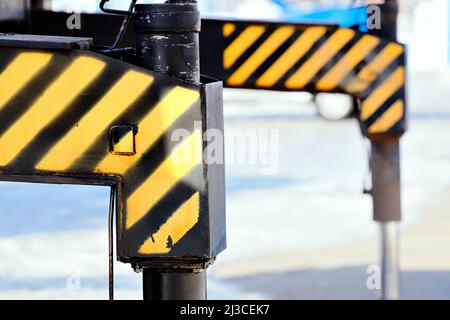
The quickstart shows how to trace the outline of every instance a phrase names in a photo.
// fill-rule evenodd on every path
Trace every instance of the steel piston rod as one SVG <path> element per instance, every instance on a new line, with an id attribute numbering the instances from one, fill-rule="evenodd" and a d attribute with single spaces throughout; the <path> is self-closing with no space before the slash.
<path id="1" fill-rule="evenodd" d="M 400 298 L 399 259 L 399 243 L 398 222 L 384 222 L 380 223 L 381 239 L 382 270 L 381 278 L 382 292 L 381 299 L 386 300 L 395 300 Z"/>

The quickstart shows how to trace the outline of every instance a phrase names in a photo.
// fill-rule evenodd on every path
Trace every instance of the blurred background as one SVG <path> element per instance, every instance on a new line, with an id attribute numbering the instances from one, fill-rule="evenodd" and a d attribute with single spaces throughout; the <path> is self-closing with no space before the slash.
<path id="1" fill-rule="evenodd" d="M 283 93 L 226 89 L 225 94 L 225 127 L 231 138 L 226 140 L 226 156 L 231 157 L 242 151 L 231 133 L 244 129 L 276 130 L 278 136 L 276 152 L 269 157 L 278 170 L 275 175 L 263 175 L 264 164 L 239 164 L 227 157 L 227 226 L 228 248 L 209 270 L 208 294 L 210 299 L 378 299 L 379 291 L 367 289 L 367 267 L 379 264 L 379 237 L 377 225 L 372 220 L 371 197 L 362 194 L 368 173 L 368 143 L 361 136 L 357 121 L 346 118 L 353 102 L 344 96 L 327 96 L 319 101 L 307 93 Z M 401 274 L 402 298 L 413 299 L 450 299 L 450 104 L 450 49 L 450 0 L 400 0 L 399 39 L 408 47 L 408 95 L 410 111 L 410 129 L 402 140 L 402 175 L 404 220 L 401 225 Z M 98 187 L 61 186 L 0 183 L 0 299 L 30 298 L 43 299 L 106 299 L 108 286 L 107 225 L 109 189 Z M 346 10 L 358 7 L 358 1 L 254 0 L 198 0 L 203 16 L 300 21 L 314 18 L 316 13 L 329 10 Z M 116 263 L 116 296 L 120 299 L 141 299 L 141 275 L 134 273 L 130 266 Z M 95 12 L 98 4 L 93 0 L 75 1 L 55 0 L 46 2 L 46 7 L 53 10 Z M 342 23 L 348 23 L 347 19 L 361 19 L 357 11 L 347 11 Z M 110 6 L 126 8 L 130 2 L 114 0 Z"/>

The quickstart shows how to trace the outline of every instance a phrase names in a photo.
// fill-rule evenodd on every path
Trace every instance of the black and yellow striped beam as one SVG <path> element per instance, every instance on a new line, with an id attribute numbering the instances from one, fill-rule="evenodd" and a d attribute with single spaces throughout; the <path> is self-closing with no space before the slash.
<path id="1" fill-rule="evenodd" d="M 209 126 L 208 116 L 215 119 L 215 129 L 221 129 L 220 119 L 221 105 L 217 105 L 222 89 L 220 82 L 201 85 L 193 85 L 87 51 L 42 51 L 22 49 L 0 48 L 0 179 L 16 181 L 86 183 L 102 184 L 101 181 L 115 181 L 119 188 L 119 213 L 118 256 L 123 261 L 152 257 L 185 257 L 207 259 L 224 249 L 224 194 L 211 196 L 208 184 L 224 185 L 219 164 L 213 168 L 205 164 L 202 157 L 204 148 L 203 133 Z M 181 128 L 187 134 L 184 139 L 173 139 L 172 133 Z"/>
<path id="2" fill-rule="evenodd" d="M 289 91 L 330 92 L 350 94 L 360 100 L 360 119 L 363 132 L 370 137 L 376 137 L 384 135 L 400 135 L 406 130 L 405 75 L 405 50 L 403 45 L 349 29 L 330 26 L 238 21 L 202 20 L 201 46 L 202 54 L 202 72 L 222 80 L 227 87 Z"/>

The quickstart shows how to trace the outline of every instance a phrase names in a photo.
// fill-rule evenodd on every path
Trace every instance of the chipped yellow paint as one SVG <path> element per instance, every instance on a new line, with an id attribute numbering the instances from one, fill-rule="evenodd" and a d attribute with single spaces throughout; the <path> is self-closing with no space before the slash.
<path id="1" fill-rule="evenodd" d="M 197 192 L 188 200 L 180 206 L 177 210 L 158 231 L 145 241 L 143 245 L 139 249 L 139 253 L 144 254 L 166 254 L 170 252 L 171 248 L 169 245 L 169 240 L 172 246 L 185 236 L 187 232 L 193 228 L 198 223 L 200 210 L 200 194 Z"/>

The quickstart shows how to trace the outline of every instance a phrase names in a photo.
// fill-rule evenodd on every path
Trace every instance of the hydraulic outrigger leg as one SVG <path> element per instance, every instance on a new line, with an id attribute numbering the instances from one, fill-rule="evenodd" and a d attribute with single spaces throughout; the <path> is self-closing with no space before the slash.
<path id="1" fill-rule="evenodd" d="M 373 184 L 371 194 L 373 198 L 374 216 L 375 221 L 379 222 L 381 234 L 381 282 L 382 286 L 381 299 L 399 299 L 400 295 L 399 270 L 398 251 L 399 244 L 398 223 L 401 219 L 400 171 L 400 164 L 399 143 L 399 139 L 393 139 L 376 142 L 372 142 L 372 153 L 371 163 Z"/>
<path id="2" fill-rule="evenodd" d="M 401 219 L 400 164 L 400 137 L 389 137 L 374 141 L 372 139 L 372 155 L 371 164 L 372 170 L 373 188 L 371 193 L 373 197 L 374 218 L 380 225 L 381 247 L 381 286 L 381 298 L 387 300 L 395 300 L 400 298 L 399 242 L 399 238 L 398 223 Z M 387 0 L 381 6 L 381 29 L 372 31 L 373 34 L 383 37 L 391 41 L 397 41 L 397 27 L 398 5 L 397 0 Z"/>
<path id="3" fill-rule="evenodd" d="M 143 273 L 143 300 L 205 300 L 207 296 L 206 291 L 206 268 L 214 260 L 214 256 L 224 245 L 224 233 L 215 227 L 216 222 L 208 219 L 207 215 L 217 217 L 224 212 L 223 196 L 225 190 L 217 189 L 221 184 L 223 176 L 220 168 L 207 167 L 207 171 L 200 172 L 202 181 L 185 178 L 177 187 L 185 193 L 189 193 L 194 188 L 198 188 L 198 194 L 183 199 L 184 203 L 166 220 L 166 227 L 157 225 L 154 234 L 147 241 L 147 246 L 154 250 L 140 251 L 141 256 L 128 258 L 135 270 Z M 222 83 L 212 86 L 201 83 L 199 49 L 200 16 L 195 0 L 172 0 L 158 4 L 138 4 L 133 0 L 128 11 L 121 11 L 105 8 L 106 0 L 102 0 L 100 6 L 105 13 L 125 16 L 120 33 L 115 43 L 109 50 L 113 50 L 120 42 L 128 23 L 132 18 L 136 39 L 136 57 L 135 62 L 138 66 L 168 77 L 186 82 L 193 86 L 199 86 L 203 88 L 200 95 L 203 125 L 202 130 L 211 125 L 221 129 L 221 97 Z M 193 224 L 193 229 L 198 229 L 201 234 L 198 240 L 184 243 L 184 248 L 173 248 L 174 241 L 180 241 L 180 235 L 185 224 Z M 167 114 L 158 114 L 162 122 L 168 122 L 168 119 L 178 112 L 183 101 L 173 101 L 163 97 Z M 172 124 L 171 130 L 176 130 L 178 126 L 191 128 L 193 121 L 200 122 L 196 117 L 192 116 L 182 122 Z M 166 170 L 175 177 L 187 164 L 181 169 Z M 219 206 L 214 206 L 216 201 L 207 197 L 219 194 L 215 199 L 221 199 Z M 171 212 L 162 206 L 158 213 L 162 216 Z M 205 222 L 206 231 L 195 225 Z M 158 239 L 163 245 L 157 248 L 155 243 Z M 209 246 L 209 241 L 218 241 L 220 243 Z M 216 94 L 219 89 L 221 94 L 211 98 L 212 93 Z M 220 236 L 215 236 L 211 230 L 220 232 Z M 218 105 L 214 106 L 210 105 L 213 100 Z M 171 252 L 165 256 L 159 252 Z M 137 236 L 136 241 L 141 246 L 140 240 Z M 222 217 L 219 224 L 224 225 Z M 208 250 L 201 250 L 206 245 Z M 181 92 L 179 87 L 174 91 Z M 216 175 L 221 181 L 216 180 Z M 162 223 L 156 219 L 156 223 Z"/>

